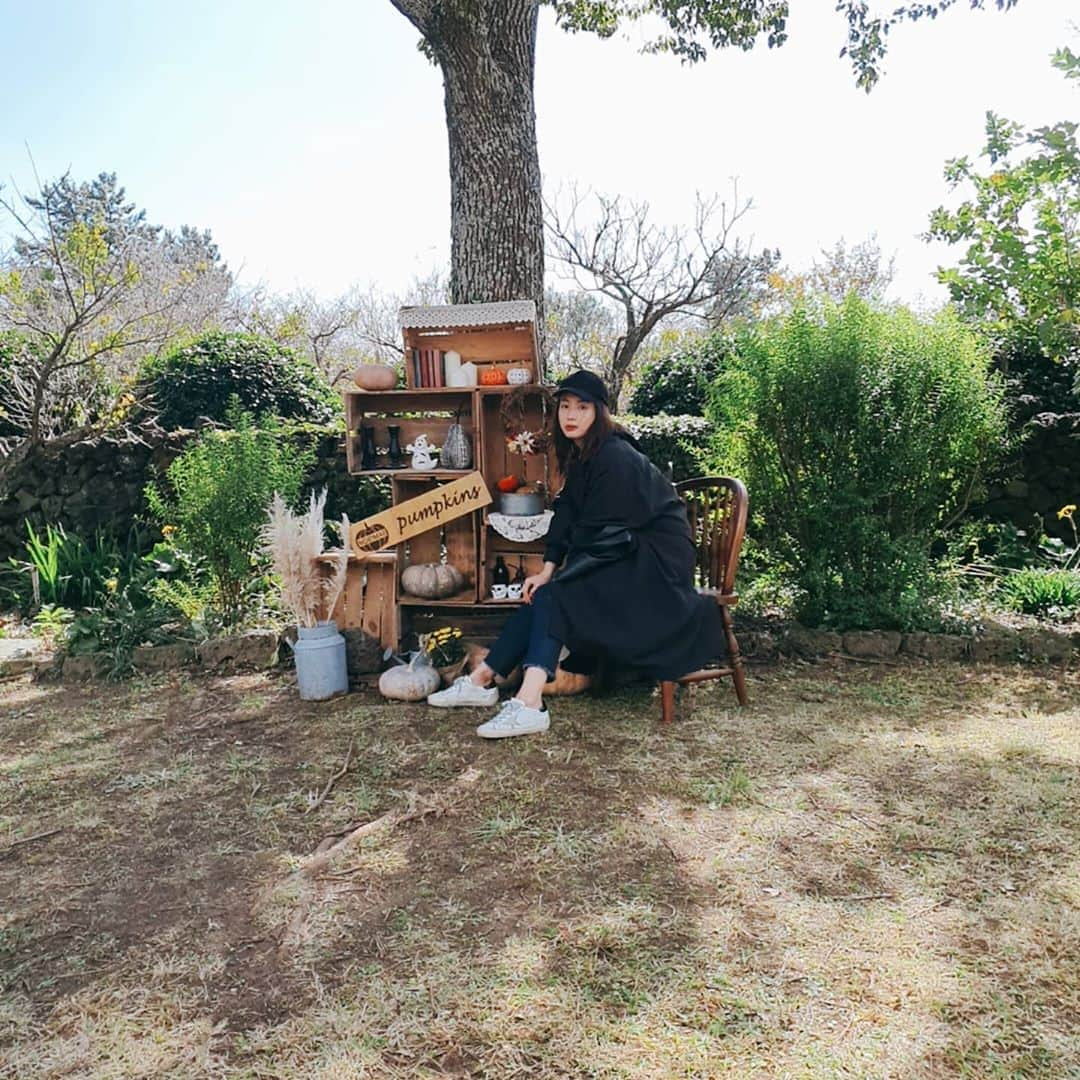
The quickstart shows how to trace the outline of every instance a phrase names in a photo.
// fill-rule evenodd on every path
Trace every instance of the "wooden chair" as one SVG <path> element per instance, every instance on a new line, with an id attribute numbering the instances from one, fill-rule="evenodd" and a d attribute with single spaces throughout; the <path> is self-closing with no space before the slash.
<path id="1" fill-rule="evenodd" d="M 748 702 L 744 669 L 733 627 L 731 609 L 738 601 L 734 588 L 737 565 L 747 523 L 748 497 L 745 486 L 738 479 L 725 477 L 706 477 L 680 482 L 674 487 L 684 501 L 697 550 L 696 581 L 699 593 L 712 596 L 720 607 L 728 651 L 727 664 L 690 673 L 676 681 L 661 681 L 662 721 L 669 724 L 674 719 L 675 686 L 731 676 L 738 701 L 742 707 Z"/>

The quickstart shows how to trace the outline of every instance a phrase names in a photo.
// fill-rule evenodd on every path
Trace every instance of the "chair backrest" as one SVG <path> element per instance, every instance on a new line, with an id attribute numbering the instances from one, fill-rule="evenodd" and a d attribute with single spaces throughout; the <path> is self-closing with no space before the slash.
<path id="1" fill-rule="evenodd" d="M 741 480 L 728 477 L 703 477 L 680 482 L 673 485 L 685 504 L 697 553 L 697 586 L 733 593 L 738 560 L 746 528 L 748 510 L 748 494 Z"/>

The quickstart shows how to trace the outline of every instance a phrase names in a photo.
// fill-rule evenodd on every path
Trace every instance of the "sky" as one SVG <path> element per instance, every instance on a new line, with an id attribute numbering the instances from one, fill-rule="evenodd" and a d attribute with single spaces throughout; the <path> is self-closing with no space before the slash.
<path id="1" fill-rule="evenodd" d="M 328 299 L 356 285 L 396 292 L 449 261 L 449 186 L 441 77 L 416 49 L 418 34 L 387 0 L 196 0 L 183 4 L 106 0 L 94 3 L 0 0 L 0 184 L 32 191 L 35 171 L 46 180 L 68 170 L 79 180 L 112 170 L 153 224 L 208 228 L 240 282 L 286 292 L 305 287 Z M 539 31 L 536 94 L 540 162 L 549 194 L 568 183 L 648 202 L 658 223 L 689 223 L 697 191 L 731 199 L 733 179 L 752 205 L 737 231 L 745 244 L 779 249 L 787 265 L 799 269 L 842 238 L 851 245 L 872 236 L 897 263 L 892 297 L 923 305 L 944 299 L 932 271 L 959 253 L 921 240 L 933 208 L 958 201 L 942 177 L 947 159 L 980 151 L 987 109 L 1029 125 L 1080 118 L 1080 93 L 1048 64 L 1055 47 L 1080 48 L 1079 0 L 1022 0 L 1014 12 L 970 12 L 963 1 L 944 16 L 893 31 L 883 79 L 869 96 L 855 87 L 849 63 L 838 56 L 846 28 L 829 0 L 792 0 L 787 46 L 715 53 L 703 64 L 687 68 L 671 57 L 640 55 L 640 39 L 566 35 L 544 11 Z"/>

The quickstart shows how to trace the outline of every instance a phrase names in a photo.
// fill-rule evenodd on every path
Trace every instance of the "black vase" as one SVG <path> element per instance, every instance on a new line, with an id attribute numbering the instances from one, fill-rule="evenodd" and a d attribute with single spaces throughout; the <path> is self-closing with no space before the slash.
<path id="1" fill-rule="evenodd" d="M 374 470 L 377 466 L 377 454 L 373 427 L 367 426 L 362 427 L 362 455 L 361 468 L 364 470 Z"/>
<path id="2" fill-rule="evenodd" d="M 389 442 L 389 467 L 392 469 L 401 469 L 404 465 L 400 440 L 400 426 L 396 425 L 388 425 Z"/>

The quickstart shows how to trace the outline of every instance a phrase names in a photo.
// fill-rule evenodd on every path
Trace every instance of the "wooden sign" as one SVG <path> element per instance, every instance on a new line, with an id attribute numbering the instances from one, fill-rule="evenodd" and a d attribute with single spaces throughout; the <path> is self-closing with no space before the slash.
<path id="1" fill-rule="evenodd" d="M 350 546 L 353 551 L 361 553 L 381 550 L 465 516 L 492 503 L 492 498 L 481 472 L 474 472 L 408 500 L 352 525 L 350 532 Z"/>

